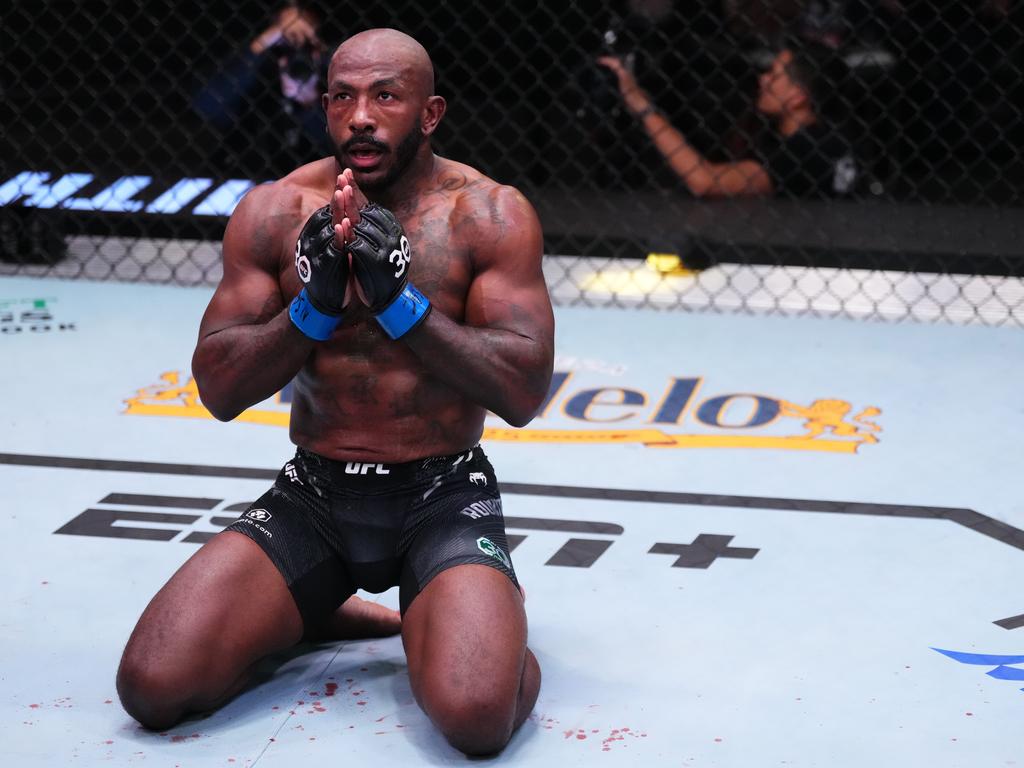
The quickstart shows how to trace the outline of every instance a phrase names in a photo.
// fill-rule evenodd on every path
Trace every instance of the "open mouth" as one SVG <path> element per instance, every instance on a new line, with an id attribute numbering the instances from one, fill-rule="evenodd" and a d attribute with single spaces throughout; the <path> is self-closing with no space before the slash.
<path id="1" fill-rule="evenodd" d="M 382 151 L 376 148 L 367 146 L 358 146 L 350 149 L 348 153 L 353 165 L 363 168 L 376 165 L 380 160 L 383 155 Z"/>

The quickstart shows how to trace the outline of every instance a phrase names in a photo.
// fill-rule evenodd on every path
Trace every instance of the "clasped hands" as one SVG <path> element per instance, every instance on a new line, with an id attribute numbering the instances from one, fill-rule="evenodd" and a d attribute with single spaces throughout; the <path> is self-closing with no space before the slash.
<path id="1" fill-rule="evenodd" d="M 401 224 L 391 211 L 368 201 L 357 185 L 349 168 L 336 178 L 336 187 L 329 204 L 315 211 L 303 226 L 296 244 L 295 259 L 296 271 L 305 286 L 290 306 L 289 314 L 294 324 L 307 336 L 319 341 L 327 340 L 340 323 L 354 291 L 360 301 L 367 306 L 390 338 L 398 338 L 422 323 L 430 312 L 430 302 L 407 281 L 412 256 L 410 244 Z"/>

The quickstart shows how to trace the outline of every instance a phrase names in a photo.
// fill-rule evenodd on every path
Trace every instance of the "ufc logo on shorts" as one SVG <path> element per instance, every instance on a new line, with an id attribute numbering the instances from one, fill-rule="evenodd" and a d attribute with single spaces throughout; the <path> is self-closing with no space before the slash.
<path id="1" fill-rule="evenodd" d="M 397 278 L 402 277 L 410 260 L 410 253 L 411 249 L 407 237 L 403 235 L 400 241 L 400 250 L 396 249 L 392 251 L 389 257 L 389 261 L 395 264 L 397 268 L 394 277 Z"/>
<path id="2" fill-rule="evenodd" d="M 347 462 L 345 468 L 345 474 L 357 474 L 364 475 L 370 472 L 374 468 L 375 474 L 382 475 L 390 474 L 390 470 L 385 468 L 385 464 L 373 463 Z"/>

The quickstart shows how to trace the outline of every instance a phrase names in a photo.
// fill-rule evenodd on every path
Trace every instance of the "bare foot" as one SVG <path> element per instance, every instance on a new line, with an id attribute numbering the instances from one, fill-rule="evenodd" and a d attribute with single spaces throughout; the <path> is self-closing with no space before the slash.
<path id="1" fill-rule="evenodd" d="M 326 639 L 337 640 L 385 637 L 397 634 L 401 631 L 401 618 L 399 612 L 378 604 L 365 600 L 353 595 L 335 611 L 328 620 L 324 630 Z"/>

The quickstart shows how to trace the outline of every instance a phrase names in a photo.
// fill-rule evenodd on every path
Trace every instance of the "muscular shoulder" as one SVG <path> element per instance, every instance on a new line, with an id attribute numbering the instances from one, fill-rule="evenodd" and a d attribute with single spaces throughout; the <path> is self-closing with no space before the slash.
<path id="1" fill-rule="evenodd" d="M 295 230 L 314 210 L 328 202 L 330 191 L 325 191 L 324 172 L 316 173 L 316 163 L 303 167 L 279 180 L 259 185 L 248 192 L 239 203 L 229 220 L 224 239 L 225 259 L 239 260 L 271 267 L 278 261 L 285 245 L 293 240 Z"/>
<path id="2" fill-rule="evenodd" d="M 529 207 L 528 200 L 514 187 L 501 184 L 470 166 L 447 160 L 437 176 L 440 188 L 455 193 L 453 212 L 460 217 L 489 220 L 499 211 L 506 208 Z"/>
<path id="3" fill-rule="evenodd" d="M 452 163 L 438 175 L 440 182 L 455 192 L 452 214 L 453 230 L 465 232 L 479 254 L 487 253 L 488 245 L 503 242 L 511 233 L 519 236 L 526 235 L 529 239 L 540 238 L 540 227 L 534 209 L 527 199 L 517 188 L 499 183 L 476 170 L 458 163 Z"/>

